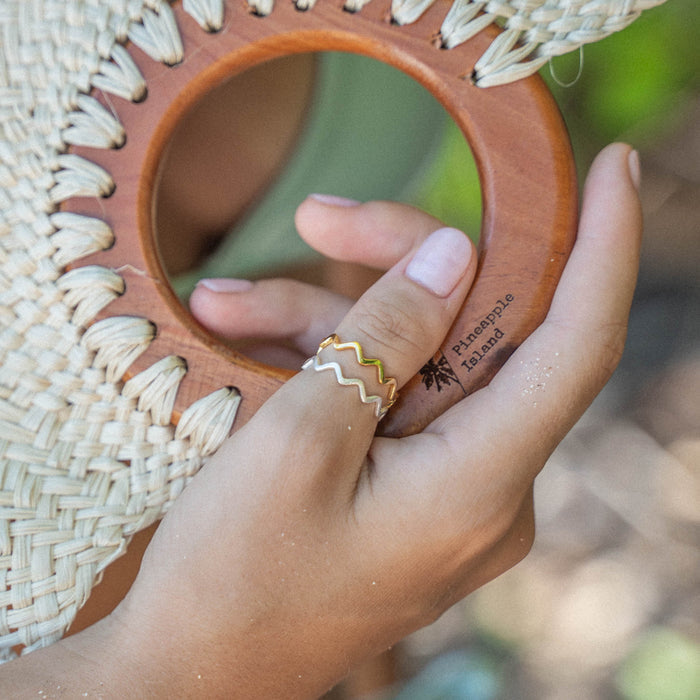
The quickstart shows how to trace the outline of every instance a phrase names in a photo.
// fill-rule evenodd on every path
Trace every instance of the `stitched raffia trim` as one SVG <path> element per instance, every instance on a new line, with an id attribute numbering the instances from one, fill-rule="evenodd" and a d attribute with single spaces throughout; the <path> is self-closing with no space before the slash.
<path id="1" fill-rule="evenodd" d="M 664 3 L 665 0 L 455 0 L 442 25 L 440 34 L 444 48 L 452 48 L 466 41 L 489 24 L 497 23 L 504 29 L 473 67 L 473 79 L 478 86 L 487 87 L 511 82 L 531 75 L 553 57 L 578 49 L 582 45 L 600 40 L 613 33 L 622 30 L 638 17 L 642 11 Z M 413 5 L 421 0 L 393 0 L 397 4 Z"/>
<path id="2" fill-rule="evenodd" d="M 166 2 L 148 2 L 148 4 L 155 9 L 145 8 L 141 17 L 141 22 L 132 24 L 128 32 L 128 38 L 154 60 L 158 60 L 170 66 L 174 66 L 183 60 L 184 51 L 176 22 L 172 10 Z"/>
<path id="3" fill-rule="evenodd" d="M 491 24 L 497 24 L 504 29 L 474 66 L 465 66 L 465 74 L 470 75 L 478 87 L 490 87 L 522 79 L 536 72 L 553 57 L 576 50 L 582 45 L 600 40 L 626 27 L 639 16 L 642 11 L 663 4 L 667 0 L 454 0 L 440 28 L 440 37 L 443 48 L 450 49 L 460 45 Z M 391 0 L 391 18 L 396 24 L 403 25 L 416 22 L 436 0 Z M 256 14 L 263 16 L 272 13 L 275 0 L 247 0 L 250 6 Z M 345 0 L 344 7 L 348 12 L 358 12 L 372 0 Z M 298 9 L 305 10 L 312 8 L 318 0 L 294 0 Z"/>
<path id="4" fill-rule="evenodd" d="M 175 434 L 178 439 L 191 439 L 197 446 L 203 456 L 207 456 L 215 451 L 227 436 L 234 418 L 240 399 L 238 392 L 232 387 L 227 387 L 214 392 L 190 405 L 183 413 L 178 423 Z"/>
<path id="5" fill-rule="evenodd" d="M 225 386 L 185 408 L 176 427 L 172 423 L 174 398 L 188 367 L 182 357 L 168 356 L 124 381 L 125 371 L 147 350 L 157 331 L 148 319 L 120 316 L 95 321 L 96 315 L 124 291 L 124 281 L 116 271 L 97 266 L 69 268 L 76 260 L 112 246 L 115 236 L 106 221 L 57 209 L 73 197 L 106 197 L 116 188 L 109 172 L 70 151 L 70 147 L 119 148 L 127 138 L 116 108 L 104 106 L 91 95 L 93 90 L 138 103 L 148 95 L 145 80 L 123 44 L 130 40 L 156 61 L 172 66 L 184 60 L 183 46 L 170 4 L 165 0 L 1 0 L 0 11 L 0 582 L 0 662 L 13 657 L 16 645 L 30 651 L 60 639 L 108 564 L 123 553 L 131 535 L 159 519 L 209 456 L 228 435 L 241 399 L 236 390 Z M 504 29 L 477 65 L 463 67 L 483 87 L 527 76 L 551 57 L 620 30 L 658 0 L 456 0 L 442 22 L 441 39 L 446 49 L 456 46 L 493 21 Z M 206 32 L 220 30 L 226 21 L 224 0 L 183 0 L 183 7 Z M 416 21 L 433 0 L 392 0 L 392 16 L 398 24 Z M 274 0 L 248 0 L 252 11 L 263 16 L 273 11 Z M 359 12 L 371 0 L 346 0 L 346 10 Z M 317 0 L 296 0 L 298 9 L 312 10 Z"/>
<path id="6" fill-rule="evenodd" d="M 223 388 L 185 408 L 177 428 L 172 425 L 174 397 L 188 368 L 181 358 L 169 356 L 123 382 L 122 377 L 133 361 L 147 349 L 156 332 L 148 319 L 121 316 L 94 322 L 96 314 L 124 291 L 124 283 L 118 272 L 97 266 L 66 269 L 76 260 L 112 246 L 115 238 L 107 222 L 56 208 L 71 197 L 108 197 L 115 186 L 110 174 L 92 162 L 69 152 L 69 147 L 119 148 L 127 137 L 117 115 L 89 94 L 94 89 L 131 101 L 143 101 L 148 86 L 123 45 L 129 39 L 156 60 L 172 65 L 183 59 L 182 43 L 168 2 L 131 0 L 4 0 L 0 9 L 0 384 L 0 660 L 12 659 L 16 645 L 29 651 L 60 639 L 109 563 L 122 554 L 131 535 L 160 518 L 201 465 L 229 434 L 240 399 L 235 389 Z M 222 2 L 187 2 L 187 8 L 201 25 L 213 30 L 222 26 Z"/>
<path id="7" fill-rule="evenodd" d="M 115 382 L 120 380 L 134 361 L 146 350 L 156 333 L 156 327 L 146 319 L 135 317 L 127 316 L 125 317 L 109 317 L 96 322 L 87 329 L 82 337 L 82 344 L 95 354 L 93 361 L 94 367 L 105 370 L 106 381 Z"/>
<path id="8" fill-rule="evenodd" d="M 184 11 L 194 18 L 205 31 L 217 31 L 223 26 L 224 12 L 224 3 L 220 0 L 183 0 L 183 7 Z"/>

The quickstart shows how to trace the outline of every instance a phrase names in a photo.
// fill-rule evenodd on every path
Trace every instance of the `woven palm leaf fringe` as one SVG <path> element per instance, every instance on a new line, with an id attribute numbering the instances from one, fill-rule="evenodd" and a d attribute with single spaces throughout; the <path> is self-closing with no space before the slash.
<path id="1" fill-rule="evenodd" d="M 4 0 L 0 5 L 0 661 L 54 642 L 63 635 L 107 565 L 122 553 L 132 535 L 161 517 L 209 455 L 216 450 L 231 429 L 240 398 L 234 390 L 225 387 L 187 407 L 175 428 L 171 422 L 175 395 L 187 369 L 181 357 L 168 356 L 125 382 L 122 378 L 129 365 L 147 349 L 156 331 L 147 318 L 113 317 L 94 322 L 96 315 L 125 289 L 117 272 L 96 265 L 68 270 L 71 262 L 111 246 L 114 236 L 106 222 L 58 209 L 69 198 L 107 196 L 115 187 L 109 172 L 70 152 L 70 147 L 118 148 L 126 137 L 118 118 L 90 95 L 93 89 L 128 100 L 141 101 L 146 93 L 145 81 L 124 46 L 130 40 L 155 60 L 172 66 L 183 60 L 183 47 L 172 9 L 165 0 Z M 521 0 L 483 2 L 456 0 L 440 30 L 445 47 L 454 47 L 494 20 L 503 24 L 504 30 L 475 68 L 479 85 L 487 85 L 516 79 L 535 70 L 549 58 L 626 26 L 639 12 L 664 0 Z M 183 7 L 207 32 L 220 28 L 225 20 L 224 0 L 183 0 Z M 398 24 L 415 21 L 434 0 L 395 0 L 391 10 Z M 249 0 L 252 9 L 263 16 L 273 10 L 272 0 Z M 348 10 L 358 11 L 368 0 L 346 0 Z M 316 0 L 297 0 L 300 9 L 310 9 Z"/>
<path id="2" fill-rule="evenodd" d="M 465 72 L 473 76 L 474 82 L 481 87 L 489 87 L 515 81 L 533 74 L 552 58 L 577 49 L 582 45 L 598 41 L 615 32 L 622 30 L 639 17 L 643 10 L 663 4 L 667 0 L 454 0 L 440 28 L 442 48 L 453 48 L 468 40 L 489 25 L 494 23 L 502 27 L 503 31 L 474 66 L 465 67 Z M 414 23 L 437 0 L 391 0 L 391 14 L 393 21 L 400 25 Z M 247 0 L 258 14 L 267 15 L 272 11 L 275 0 Z M 372 0 L 345 0 L 344 7 L 351 12 L 359 11 Z M 303 10 L 312 8 L 318 0 L 295 0 L 296 7 Z M 221 3 L 203 1 L 197 5 L 212 5 Z"/>

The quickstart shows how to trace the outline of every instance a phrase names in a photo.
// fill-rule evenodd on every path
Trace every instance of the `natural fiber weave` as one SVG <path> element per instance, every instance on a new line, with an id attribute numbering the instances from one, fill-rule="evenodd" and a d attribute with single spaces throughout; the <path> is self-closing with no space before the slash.
<path id="1" fill-rule="evenodd" d="M 102 221 L 58 209 L 60 204 L 75 196 L 97 197 L 109 194 L 115 186 L 109 173 L 69 151 L 75 145 L 105 148 L 119 147 L 126 137 L 117 117 L 91 96 L 92 88 L 138 102 L 146 94 L 144 80 L 123 45 L 130 40 L 157 61 L 172 65 L 183 59 L 183 48 L 171 8 L 164 0 L 3 0 L 0 4 L 0 462 L 0 661 L 12 658 L 15 646 L 30 650 L 60 639 L 107 565 L 122 553 L 131 535 L 160 518 L 201 465 L 229 433 L 240 398 L 226 387 L 188 407 L 174 428 L 171 415 L 176 392 L 188 368 L 180 357 L 167 357 L 125 382 L 122 378 L 129 365 L 148 348 L 155 331 L 148 319 L 115 316 L 92 323 L 99 312 L 125 288 L 116 271 L 96 266 L 66 270 L 73 261 L 112 245 L 113 231 Z M 475 67 L 480 86 L 498 83 L 528 75 L 550 57 L 624 27 L 643 10 L 664 0 L 521 0 L 481 2 L 457 0 L 442 24 L 443 45 L 453 48 L 492 21 L 502 21 L 505 30 Z M 183 8 L 205 29 L 221 28 L 224 18 L 224 0 L 183 0 Z M 413 22 L 433 0 L 395 0 L 392 11 L 397 23 Z M 272 11 L 272 0 L 250 0 L 255 11 L 264 15 Z M 368 0 L 347 0 L 348 9 L 359 10 Z M 299 7 L 311 7 L 315 0 L 299 0 Z"/>

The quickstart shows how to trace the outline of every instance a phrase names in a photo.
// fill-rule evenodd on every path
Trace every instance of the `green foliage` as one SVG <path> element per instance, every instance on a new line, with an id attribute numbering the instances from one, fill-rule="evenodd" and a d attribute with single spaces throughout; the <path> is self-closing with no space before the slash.
<path id="1" fill-rule="evenodd" d="M 562 86 L 576 77 L 579 71 L 580 53 L 576 51 L 553 60 L 551 68 L 545 67 L 540 73 L 551 89 L 567 123 L 578 166 L 583 176 L 595 155 L 602 147 L 615 140 L 626 140 L 638 148 L 650 145 L 670 131 L 684 115 L 685 108 L 700 89 L 700 55 L 695 28 L 700 28 L 700 2 L 696 0 L 670 0 L 665 4 L 647 11 L 623 31 L 583 48 L 583 63 L 580 77 L 569 87 Z M 472 238 L 477 239 L 481 220 L 481 198 L 478 174 L 469 148 L 456 126 L 450 122 L 439 154 L 426 180 L 429 185 L 416 204 L 447 223 L 468 232 Z"/>
<path id="2" fill-rule="evenodd" d="M 481 193 L 478 172 L 469 145 L 455 124 L 450 120 L 446 127 L 445 134 L 438 154 L 425 180 L 427 186 L 416 204 L 447 224 L 466 232 L 474 241 L 478 240 L 481 220 Z"/>
<path id="3" fill-rule="evenodd" d="M 700 4 L 695 0 L 675 0 L 649 10 L 624 30 L 596 43 L 583 47 L 583 64 L 580 78 L 571 87 L 562 87 L 547 67 L 540 72 L 549 85 L 565 116 L 576 151 L 583 152 L 586 161 L 605 144 L 618 139 L 628 140 L 638 147 L 647 145 L 660 138 L 675 126 L 688 101 L 700 88 L 700 53 L 697 46 L 697 32 L 690 29 L 700 27 Z M 579 70 L 580 53 L 574 52 L 552 60 L 552 69 L 559 80 L 564 83 L 574 78 Z"/>

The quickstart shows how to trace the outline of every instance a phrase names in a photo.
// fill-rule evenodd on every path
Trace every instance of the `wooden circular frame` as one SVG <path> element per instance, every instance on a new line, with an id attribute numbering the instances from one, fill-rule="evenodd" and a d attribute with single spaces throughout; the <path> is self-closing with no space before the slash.
<path id="1" fill-rule="evenodd" d="M 140 104 L 120 103 L 116 107 L 129 139 L 123 149 L 108 151 L 83 148 L 75 150 L 111 173 L 117 188 L 105 201 L 74 199 L 64 204 L 64 209 L 102 218 L 112 226 L 116 239 L 114 248 L 82 260 L 80 264 L 99 264 L 117 270 L 126 282 L 126 293 L 107 307 L 102 316 L 137 315 L 149 318 L 157 327 L 156 339 L 129 371 L 133 375 L 166 355 L 180 355 L 189 365 L 175 404 L 179 412 L 193 401 L 224 385 L 235 385 L 243 397 L 234 428 L 243 424 L 278 386 L 289 377 L 290 373 L 252 361 L 224 346 L 197 324 L 173 293 L 158 257 L 153 228 L 154 195 L 159 163 L 170 138 L 182 115 L 206 93 L 232 76 L 262 62 L 290 54 L 323 51 L 348 51 L 367 55 L 404 71 L 430 91 L 451 115 L 471 145 L 482 181 L 483 210 L 479 267 L 476 283 L 440 351 L 406 387 L 381 428 L 388 434 L 406 434 L 417 431 L 459 399 L 485 385 L 515 349 L 542 322 L 574 240 L 577 218 L 577 188 L 573 159 L 566 129 L 553 99 L 539 78 L 533 77 L 507 86 L 484 89 L 474 87 L 465 71 L 484 52 L 494 34 L 489 30 L 453 50 L 440 50 L 434 37 L 449 4 L 438 0 L 417 23 L 402 27 L 390 24 L 386 0 L 375 0 L 357 14 L 345 13 L 339 5 L 320 0 L 313 10 L 301 13 L 289 2 L 280 3 L 269 17 L 256 17 L 241 3 L 227 5 L 227 24 L 219 33 L 205 34 L 177 3 L 174 8 L 183 39 L 186 60 L 174 67 L 164 67 L 147 58 L 132 46 L 128 48 L 147 81 L 148 98 Z"/>

